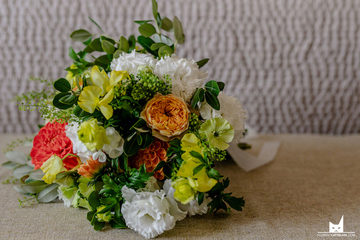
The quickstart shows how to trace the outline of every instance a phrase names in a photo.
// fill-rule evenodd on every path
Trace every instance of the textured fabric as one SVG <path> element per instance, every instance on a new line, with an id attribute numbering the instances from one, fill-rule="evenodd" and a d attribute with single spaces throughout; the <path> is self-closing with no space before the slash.
<path id="1" fill-rule="evenodd" d="M 269 164 L 249 173 L 245 173 L 231 160 L 219 163 L 216 167 L 222 175 L 230 178 L 229 192 L 233 192 L 237 196 L 243 196 L 246 202 L 242 213 L 234 211 L 230 214 L 219 212 L 215 215 L 188 217 L 177 223 L 174 229 L 166 232 L 156 239 L 316 239 L 318 232 L 329 232 L 329 222 L 337 224 L 344 214 L 344 231 L 349 232 L 355 232 L 358 239 L 360 234 L 359 216 L 360 212 L 359 204 L 360 200 L 359 188 L 360 152 L 358 145 L 360 141 L 360 135 L 347 136 L 286 135 L 264 135 L 252 141 L 253 147 L 250 153 L 258 153 L 264 141 L 276 140 L 281 141 L 281 146 L 275 160 Z M 86 210 L 69 208 L 65 207 L 62 203 L 36 204 L 29 207 L 19 208 L 17 199 L 21 195 L 16 193 L 10 184 L 6 185 L 0 184 L 0 203 L 2 214 L 0 221 L 0 239 L 145 239 L 130 229 L 117 230 L 107 227 L 99 232 L 94 231 L 86 218 Z M 0 183 L 12 174 L 6 169 L 0 167 Z M 4 147 L 4 142 L 8 141 L 12 136 L 0 135 L 0 148 Z M 5 157 L 1 154 L 0 163 L 5 162 Z"/>
<path id="2" fill-rule="evenodd" d="M 248 123 L 257 130 L 263 132 L 331 133 L 335 134 L 360 132 L 360 30 L 360 0 L 278 0 L 274 1 L 262 0 L 181 0 L 159 0 L 159 10 L 162 15 L 171 18 L 176 15 L 182 21 L 186 36 L 185 44 L 179 47 L 178 55 L 199 60 L 205 58 L 211 59 L 205 69 L 209 71 L 209 78 L 227 82 L 226 92 L 239 98 L 248 112 Z M 41 84 L 26 81 L 29 76 L 42 76 L 55 80 L 67 74 L 62 70 L 72 63 L 67 55 L 69 46 L 74 46 L 75 50 L 80 50 L 80 45 L 71 42 L 69 35 L 74 29 L 83 28 L 99 34 L 97 27 L 89 21 L 88 15 L 97 21 L 108 35 L 118 38 L 122 35 L 138 34 L 134 20 L 152 19 L 151 1 L 147 0 L 78 0 L 0 0 L 0 79 L 1 83 L 0 98 L 0 132 L 35 132 L 40 121 L 39 116 L 35 111 L 30 113 L 17 111 L 16 103 L 8 102 L 15 94 L 41 88 Z"/>

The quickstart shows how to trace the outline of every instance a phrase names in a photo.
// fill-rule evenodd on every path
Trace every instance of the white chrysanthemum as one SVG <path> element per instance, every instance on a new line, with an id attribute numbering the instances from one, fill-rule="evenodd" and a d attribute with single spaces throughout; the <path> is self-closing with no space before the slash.
<path id="1" fill-rule="evenodd" d="M 104 145 L 102 149 L 104 151 L 108 154 L 110 158 L 116 158 L 120 156 L 123 152 L 123 148 L 124 140 L 116 130 L 112 127 L 108 127 L 107 129 L 106 127 L 106 133 L 108 140 L 109 138 L 110 143 L 109 145 L 105 144 Z"/>
<path id="2" fill-rule="evenodd" d="M 122 71 L 127 71 L 129 75 L 130 74 L 137 75 L 137 71 L 139 66 L 144 66 L 144 65 L 153 69 L 157 61 L 151 54 L 146 54 L 138 53 L 134 50 L 130 53 L 123 53 L 117 58 L 112 60 L 111 64 L 110 66 L 111 70 Z"/>
<path id="3" fill-rule="evenodd" d="M 242 107 L 240 101 L 236 98 L 228 96 L 223 92 L 219 92 L 218 99 L 220 103 L 220 110 L 214 110 L 210 105 L 205 102 L 201 103 L 200 114 L 205 120 L 214 118 L 219 117 L 225 118 L 231 125 L 234 128 L 235 134 L 234 140 L 236 141 L 240 140 L 243 136 L 244 128 L 244 124 L 246 117 L 246 111 Z"/>
<path id="4" fill-rule="evenodd" d="M 154 74 L 165 81 L 165 76 L 169 76 L 172 82 L 172 93 L 177 96 L 183 98 L 188 103 L 196 89 L 202 86 L 208 74 L 206 72 L 199 70 L 197 63 L 193 60 L 188 60 L 184 58 L 181 58 L 174 54 L 170 57 L 166 56 L 157 62 L 154 69 Z"/>
<path id="5" fill-rule="evenodd" d="M 121 210 L 127 226 L 147 238 L 153 238 L 174 227 L 176 222 L 186 217 L 186 212 L 182 212 L 178 207 L 176 203 L 173 199 L 169 199 L 165 196 L 165 192 L 157 190 L 154 192 L 135 192 L 134 190 L 124 186 L 122 189 L 122 195 L 126 202 L 122 206 Z"/>
<path id="6" fill-rule="evenodd" d="M 204 197 L 203 203 L 199 206 L 197 198 L 189 202 L 189 203 L 185 205 L 179 202 L 176 203 L 178 203 L 178 207 L 183 211 L 187 212 L 189 216 L 200 215 L 205 214 L 208 212 L 208 208 L 207 204 L 211 202 L 211 198 Z M 167 179 L 164 183 L 163 187 L 167 197 L 171 198 L 175 200 L 173 196 L 175 191 L 175 190 L 171 185 L 171 180 Z"/>

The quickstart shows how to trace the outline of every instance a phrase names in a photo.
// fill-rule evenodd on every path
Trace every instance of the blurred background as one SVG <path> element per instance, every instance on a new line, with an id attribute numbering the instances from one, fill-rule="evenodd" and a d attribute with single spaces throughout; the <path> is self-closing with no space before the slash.
<path id="1" fill-rule="evenodd" d="M 179 47 L 177 55 L 198 61 L 204 58 L 210 58 L 209 63 L 203 68 L 210 73 L 208 79 L 226 82 L 225 92 L 239 98 L 248 113 L 247 124 L 259 132 L 270 133 L 314 133 L 337 134 L 360 133 L 360 0 L 180 0 L 158 0 L 160 14 L 171 19 L 176 15 L 182 23 L 186 38 L 185 44 Z M 93 33 L 99 33 L 98 29 L 87 17 L 94 18 L 108 35 L 117 39 L 121 36 L 138 35 L 138 25 L 132 21 L 153 19 L 150 0 L 11 0 L 0 0 L 0 132 L 11 133 L 30 133 L 38 131 L 37 124 L 43 123 L 37 112 L 23 112 L 18 110 L 17 103 L 8 101 L 16 95 L 32 90 L 40 90 L 45 86 L 27 79 L 32 76 L 49 78 L 55 80 L 66 75 L 64 69 L 72 64 L 67 49 L 72 45 L 77 52 L 81 47 L 68 37 L 72 31 L 81 28 L 86 29 Z"/>

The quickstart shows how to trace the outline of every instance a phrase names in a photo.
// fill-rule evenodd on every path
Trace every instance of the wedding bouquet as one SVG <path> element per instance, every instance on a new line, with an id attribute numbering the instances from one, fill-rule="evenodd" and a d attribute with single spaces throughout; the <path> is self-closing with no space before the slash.
<path id="1" fill-rule="evenodd" d="M 107 224 L 114 228 L 129 228 L 148 238 L 153 238 L 174 227 L 176 222 L 193 215 L 217 212 L 220 208 L 228 212 L 231 208 L 240 211 L 244 205 L 244 200 L 224 192 L 230 183 L 214 167 L 214 162 L 225 160 L 227 156 L 226 150 L 231 142 L 243 138 L 245 113 L 238 99 L 223 94 L 224 83 L 212 80 L 205 83 L 208 74 L 200 69 L 208 59 L 197 62 L 176 56 L 176 47 L 186 40 L 179 19 L 160 18 L 156 1 L 152 0 L 152 9 L 155 20 L 138 21 L 140 36 L 121 37 L 118 41 L 104 34 L 96 35 L 82 29 L 74 31 L 70 36 L 73 40 L 83 42 L 86 48 L 76 53 L 71 47 L 68 54 L 75 62 L 67 69 L 68 75 L 51 83 L 55 90 L 22 96 L 26 102 L 20 105 L 23 110 L 35 105 L 46 122 L 32 141 L 32 149 L 29 157 L 10 148 L 6 155 L 9 161 L 2 165 L 11 169 L 22 185 L 14 187 L 18 192 L 28 195 L 39 202 L 51 202 L 58 198 L 68 207 L 88 209 L 87 218 L 95 230 L 100 230 Z M 165 35 L 163 31 L 174 35 L 174 40 Z M 101 26 L 94 22 L 102 32 Z M 26 198 L 21 203 L 30 200 Z"/>

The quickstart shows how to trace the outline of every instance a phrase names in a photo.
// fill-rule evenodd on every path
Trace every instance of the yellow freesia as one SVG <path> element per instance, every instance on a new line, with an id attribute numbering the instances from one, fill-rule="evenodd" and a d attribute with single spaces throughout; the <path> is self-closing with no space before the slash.
<path id="1" fill-rule="evenodd" d="M 91 71 L 91 81 L 93 84 L 93 85 L 98 87 L 101 89 L 100 96 L 101 96 L 105 95 L 106 91 L 106 90 L 109 86 L 110 85 L 109 78 L 104 70 L 100 71 L 98 67 L 99 66 L 94 66 Z"/>
<path id="2" fill-rule="evenodd" d="M 93 118 L 93 119 L 86 121 L 85 121 L 80 125 L 77 133 L 80 141 L 82 141 L 89 150 L 93 151 L 100 150 L 103 146 L 105 144 L 110 144 L 110 142 L 106 135 L 106 131 L 104 127 L 103 126 L 99 126 L 97 122 L 97 119 Z"/>
<path id="3" fill-rule="evenodd" d="M 100 88 L 96 86 L 88 86 L 83 89 L 78 99 L 79 100 L 78 104 L 81 108 L 87 112 L 92 113 L 94 112 L 96 108 L 99 108 L 101 112 L 105 117 L 106 119 L 110 119 L 111 118 L 113 114 L 113 110 L 111 106 L 109 104 L 112 100 L 114 96 L 113 92 L 111 89 L 100 101 L 101 92 L 102 92 L 101 88 Z"/>
<path id="4" fill-rule="evenodd" d="M 50 184 L 56 179 L 56 175 L 61 172 L 67 171 L 67 169 L 63 166 L 63 162 L 61 158 L 55 155 L 52 155 L 48 160 L 44 162 L 40 168 L 45 174 L 42 179 L 48 184 Z"/>
<path id="5" fill-rule="evenodd" d="M 127 78 L 130 78 L 128 72 L 126 71 L 115 71 L 115 70 L 110 73 L 110 84 L 107 88 L 107 91 L 109 91 L 116 85 L 123 80 Z"/>
<path id="6" fill-rule="evenodd" d="M 198 160 L 190 155 L 190 152 L 193 151 L 200 153 L 203 157 L 204 156 L 203 151 L 203 149 L 200 144 L 201 144 L 199 139 L 197 138 L 195 134 L 189 133 L 187 134 L 185 134 L 181 141 L 181 149 L 186 152 L 183 154 L 182 155 L 182 159 L 186 162 L 192 160 L 198 161 Z"/>

